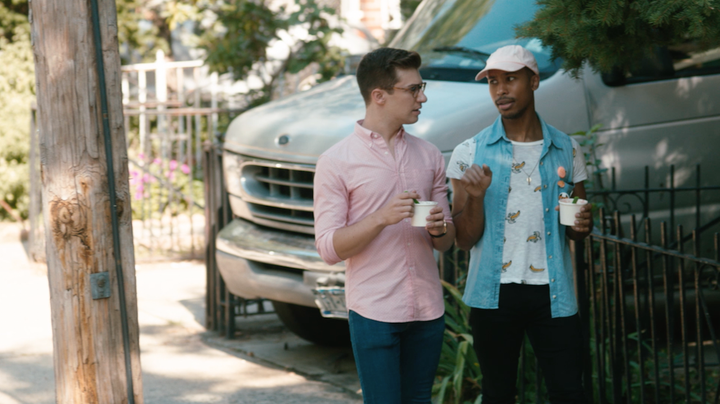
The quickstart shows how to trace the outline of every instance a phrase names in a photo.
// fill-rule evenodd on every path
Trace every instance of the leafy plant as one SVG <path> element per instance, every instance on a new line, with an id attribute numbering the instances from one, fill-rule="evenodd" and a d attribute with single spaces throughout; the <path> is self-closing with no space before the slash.
<path id="1" fill-rule="evenodd" d="M 598 148 L 604 145 L 598 141 L 597 131 L 602 127 L 602 124 L 596 124 L 587 131 L 580 131 L 570 134 L 576 139 L 583 150 L 584 155 L 588 172 L 588 179 L 584 181 L 586 191 L 588 194 L 588 200 L 593 199 L 592 206 L 595 227 L 599 228 L 601 219 L 598 213 L 599 209 L 607 206 L 606 195 L 601 195 L 602 201 L 597 202 L 597 198 L 592 198 L 592 193 L 597 193 L 605 190 L 602 181 L 602 176 L 609 169 L 601 167 L 602 161 L 598 157 Z"/>
<path id="2" fill-rule="evenodd" d="M 608 348 L 611 343 L 610 338 L 606 338 L 602 344 L 606 347 L 604 354 L 596 351 L 594 334 L 591 334 L 590 343 L 591 356 L 593 360 L 593 377 L 596 381 L 596 389 L 598 379 L 603 378 L 605 387 L 604 393 L 607 398 L 611 400 L 613 396 L 613 371 L 622 372 L 616 376 L 623 402 L 645 404 L 641 400 L 641 389 L 645 395 L 645 402 L 668 403 L 673 395 L 675 402 L 702 402 L 698 373 L 696 367 L 691 366 L 687 375 L 682 370 L 682 354 L 671 355 L 666 348 L 657 349 L 657 362 L 653 359 L 652 348 L 646 336 L 640 344 L 638 331 L 626 335 L 628 349 L 626 354 L 628 358 L 629 373 L 625 374 L 624 363 L 617 363 L 623 358 L 613 358 Z M 720 379 L 720 369 L 705 368 L 706 392 L 706 402 L 714 402 Z M 685 379 L 690 378 L 690 397 L 685 396 Z M 604 363 L 604 374 L 598 375 L 597 370 L 599 360 Z M 640 350 L 644 351 L 644 358 L 642 364 L 638 360 Z M 659 377 L 655 380 L 655 366 Z M 668 364 L 674 363 L 672 371 Z M 628 391 L 627 381 L 631 383 Z M 657 393 L 654 385 L 657 384 Z"/>
<path id="3" fill-rule="evenodd" d="M 120 55 L 123 64 L 128 64 L 142 62 L 154 62 L 156 50 L 161 50 L 169 57 L 173 58 L 173 50 L 171 45 L 172 37 L 166 16 L 163 16 L 163 8 L 168 7 L 172 0 L 161 2 L 152 2 L 145 0 L 117 0 L 116 4 L 118 24 L 118 40 L 120 47 Z"/>
<path id="4" fill-rule="evenodd" d="M 439 366 L 436 374 L 437 380 L 433 387 L 433 393 L 438 403 L 478 403 L 482 400 L 479 394 L 481 376 L 479 364 L 473 346 L 473 339 L 470 328 L 469 321 L 470 308 L 462 300 L 462 293 L 459 289 L 447 282 L 441 281 L 448 294 L 445 301 L 445 319 L 446 327 Z"/>
<path id="5" fill-rule="evenodd" d="M 598 142 L 597 132 L 602 126 L 602 124 L 596 124 L 587 131 L 581 131 L 575 132 L 570 135 L 576 139 L 583 150 L 587 168 L 589 172 L 589 176 L 585 183 L 586 190 L 593 190 L 597 191 L 603 189 L 601 178 L 602 174 L 609 170 L 601 167 L 602 162 L 597 156 L 597 152 L 599 147 L 604 145 Z"/>
<path id="6" fill-rule="evenodd" d="M 608 73 L 617 68 L 624 73 L 639 63 L 644 57 L 652 55 L 653 50 L 658 47 L 676 47 L 691 41 L 698 53 L 720 46 L 720 1 L 710 0 L 693 2 L 681 1 L 628 0 L 608 1 L 562 0 L 539 0 L 540 8 L 531 21 L 517 28 L 518 37 L 539 38 L 545 46 L 552 47 L 553 57 L 563 61 L 563 67 L 576 77 L 586 62 L 596 71 Z"/>
<path id="7" fill-rule="evenodd" d="M 16 4 L 17 2 L 0 1 L 0 95 L 0 116 L 2 120 L 0 127 L 0 176 L 3 180 L 0 184 L 0 197 L 23 218 L 27 218 L 29 205 L 29 148 L 31 104 L 35 97 L 35 87 L 34 64 L 30 40 L 30 27 L 26 17 L 20 13 L 27 10 L 27 4 Z M 0 209 L 0 218 L 7 218 L 10 214 L 4 209 Z"/>
<path id="8" fill-rule="evenodd" d="M 192 200 L 202 205 L 204 197 L 204 190 L 202 181 L 195 179 L 190 166 L 185 163 L 180 163 L 175 160 L 165 160 L 157 158 L 147 162 L 142 154 L 138 156 L 139 167 L 130 169 L 130 188 L 133 198 L 136 202 L 132 204 L 133 217 L 137 219 L 144 217 L 159 218 L 166 214 L 174 216 L 187 211 Z M 178 203 L 169 203 L 174 200 Z"/>
<path id="9" fill-rule="evenodd" d="M 218 16 L 209 27 L 203 27 L 200 45 L 207 53 L 206 62 L 212 71 L 220 73 L 230 73 L 235 80 L 244 80 L 250 77 L 261 81 L 261 88 L 249 90 L 250 106 L 262 104 L 272 99 L 285 74 L 295 74 L 309 67 L 314 68 L 317 81 L 327 81 L 343 69 L 343 50 L 331 44 L 334 35 L 343 32 L 340 28 L 332 27 L 328 19 L 335 14 L 334 9 L 320 5 L 314 0 L 296 0 L 294 10 L 286 10 L 283 6 L 275 12 L 266 1 L 235 0 L 227 3 L 217 2 L 204 9 Z M 284 58 L 274 59 L 268 53 L 269 46 L 279 42 L 287 43 L 288 51 Z"/>

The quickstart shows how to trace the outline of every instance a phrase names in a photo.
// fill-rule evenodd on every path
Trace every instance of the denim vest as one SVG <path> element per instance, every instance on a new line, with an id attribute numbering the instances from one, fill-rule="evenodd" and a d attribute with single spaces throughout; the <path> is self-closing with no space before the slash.
<path id="1" fill-rule="evenodd" d="M 498 308 L 503 251 L 505 221 L 513 157 L 513 146 L 507 137 L 500 116 L 493 124 L 475 136 L 477 146 L 474 163 L 480 166 L 485 163 L 492 171 L 493 177 L 484 200 L 485 226 L 483 235 L 471 251 L 468 276 L 463 301 L 471 307 L 487 309 Z M 573 170 L 573 150 L 570 137 L 546 123 L 538 116 L 541 124 L 544 142 L 538 167 L 542 180 L 542 195 L 550 295 L 552 318 L 572 316 L 578 311 L 574 288 L 572 263 L 564 226 L 559 223 L 558 212 L 554 210 L 558 203 L 559 195 L 564 192 L 569 195 L 575 187 L 572 180 Z M 558 168 L 561 166 L 565 168 L 566 174 L 563 187 L 559 186 Z"/>

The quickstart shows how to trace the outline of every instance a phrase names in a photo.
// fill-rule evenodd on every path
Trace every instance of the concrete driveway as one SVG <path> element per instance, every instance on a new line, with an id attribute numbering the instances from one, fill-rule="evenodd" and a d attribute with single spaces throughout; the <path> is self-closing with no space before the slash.
<path id="1" fill-rule="evenodd" d="M 305 342 L 288 332 L 274 315 L 266 314 L 239 320 L 237 338 L 230 340 L 204 329 L 204 265 L 199 262 L 141 264 L 137 266 L 140 336 L 144 399 L 147 404 L 222 403 L 273 403 L 362 403 L 350 348 L 325 349 Z M 19 227 L 12 225 L 0 224 L 0 257 L 4 258 L 0 270 L 0 404 L 51 404 L 55 402 L 51 319 L 46 266 L 29 262 L 19 238 Z"/>

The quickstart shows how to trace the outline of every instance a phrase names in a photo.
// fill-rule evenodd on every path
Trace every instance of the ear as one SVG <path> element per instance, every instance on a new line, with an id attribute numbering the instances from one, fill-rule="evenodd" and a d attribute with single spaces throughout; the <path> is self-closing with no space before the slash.
<path id="1" fill-rule="evenodd" d="M 387 92 L 379 88 L 376 88 L 372 90 L 370 97 L 372 103 L 376 104 L 381 105 L 381 106 L 385 104 L 387 100 Z"/>
<path id="2" fill-rule="evenodd" d="M 533 91 L 536 91 L 539 87 L 539 75 L 537 74 L 533 74 L 531 77 L 531 86 Z"/>

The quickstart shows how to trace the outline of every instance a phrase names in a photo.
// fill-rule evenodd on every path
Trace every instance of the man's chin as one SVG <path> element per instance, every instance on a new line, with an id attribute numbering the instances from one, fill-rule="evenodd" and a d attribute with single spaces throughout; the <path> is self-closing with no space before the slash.
<path id="1" fill-rule="evenodd" d="M 525 111 L 526 110 L 516 111 L 505 111 L 499 110 L 500 114 L 503 118 L 504 119 L 513 120 L 518 119 L 522 117 Z"/>

